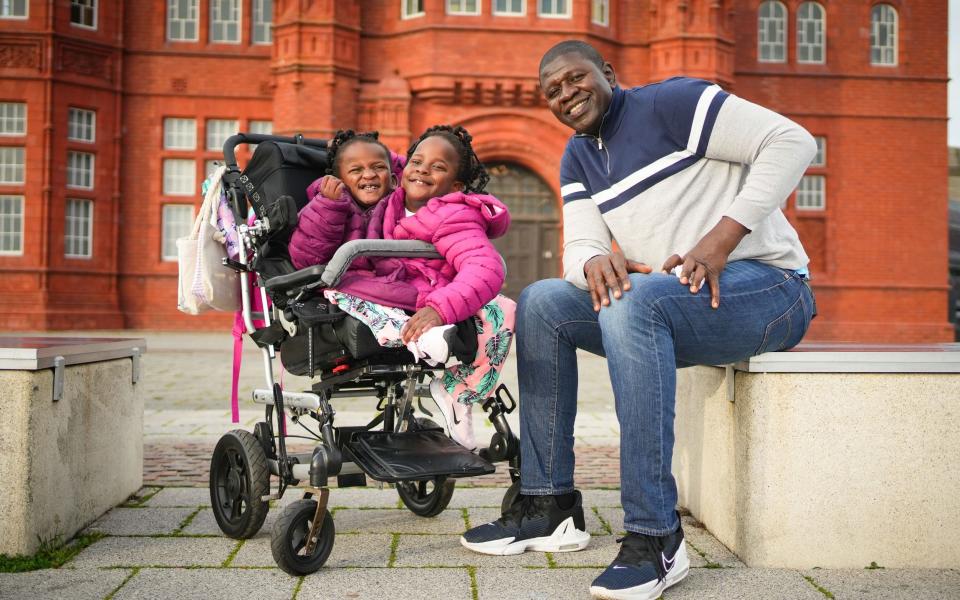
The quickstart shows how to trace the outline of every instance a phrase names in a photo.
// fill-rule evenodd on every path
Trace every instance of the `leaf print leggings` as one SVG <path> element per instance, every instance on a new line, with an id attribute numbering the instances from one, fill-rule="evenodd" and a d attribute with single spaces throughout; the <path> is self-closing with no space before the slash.
<path id="1" fill-rule="evenodd" d="M 502 295 L 498 295 L 478 311 L 473 317 L 478 334 L 478 349 L 475 361 L 469 365 L 459 364 L 448 366 L 443 373 L 441 381 L 446 391 L 460 403 L 471 404 L 479 402 L 491 395 L 495 388 L 513 340 L 516 308 L 516 302 Z M 391 348 L 404 347 L 399 332 L 410 317 L 403 310 L 374 303 L 334 290 L 327 290 L 323 294 L 341 309 L 370 327 L 380 345 Z"/>

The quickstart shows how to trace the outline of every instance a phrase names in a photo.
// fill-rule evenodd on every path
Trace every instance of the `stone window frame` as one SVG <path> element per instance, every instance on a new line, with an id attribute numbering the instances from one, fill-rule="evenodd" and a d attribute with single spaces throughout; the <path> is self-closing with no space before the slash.
<path id="1" fill-rule="evenodd" d="M 72 26 L 92 30 L 97 30 L 98 26 L 98 5 L 97 0 L 70 0 L 70 22 Z M 89 17 L 90 24 L 85 23 L 86 17 Z M 78 18 L 81 20 L 74 20 Z"/>
<path id="2" fill-rule="evenodd" d="M 899 60 L 899 14 L 896 8 L 890 4 L 877 3 L 871 9 L 870 46 L 870 66 L 893 67 L 898 66 Z M 883 33 L 887 43 L 882 44 L 877 40 Z"/>
<path id="3" fill-rule="evenodd" d="M 67 140 L 88 143 L 94 143 L 96 140 L 96 111 L 94 110 L 70 106 L 68 109 L 68 115 Z"/>
<path id="4" fill-rule="evenodd" d="M 826 10 L 819 2 L 803 2 L 798 6 L 796 21 L 796 55 L 797 63 L 812 64 L 826 64 Z M 812 40 L 807 39 L 808 28 L 812 28 Z M 815 57 L 819 51 L 819 58 Z"/>
<path id="5" fill-rule="evenodd" d="M 173 203 L 163 203 L 161 207 L 161 224 L 160 259 L 164 262 L 174 262 L 178 261 L 176 239 L 188 236 L 191 232 L 194 222 L 194 208 L 193 204 Z"/>
<path id="6" fill-rule="evenodd" d="M 66 198 L 64 220 L 64 258 L 92 259 L 93 250 L 94 202 L 90 199 L 78 198 Z"/>
<path id="7" fill-rule="evenodd" d="M 24 102 L 0 102 L 0 136 L 22 136 L 26 135 L 27 127 L 27 104 Z M 16 127 L 18 123 L 21 127 Z"/>
<path id="8" fill-rule="evenodd" d="M 25 200 L 23 194 L 1 194 L 0 199 L 0 256 L 22 256 L 24 245 L 24 223 Z"/>
<path id="9" fill-rule="evenodd" d="M 195 42 L 199 41 L 199 0 L 167 0 L 166 31 L 166 40 L 174 42 Z M 188 24 L 192 24 L 193 30 L 193 37 L 184 37 L 184 30 Z M 182 16 L 179 9 L 182 3 L 188 13 Z M 173 38 L 174 24 L 179 31 L 179 36 Z"/>
<path id="10" fill-rule="evenodd" d="M 786 5 L 778 0 L 766 0 L 759 5 L 757 15 L 757 61 L 763 63 L 787 63 L 788 13 Z M 779 31 L 773 33 L 777 39 L 771 40 L 766 40 L 766 33 L 771 23 L 775 28 L 779 27 Z M 767 14 L 767 10 L 775 12 L 778 8 L 781 14 Z M 782 57 L 775 57 L 777 48 L 782 52 Z"/>

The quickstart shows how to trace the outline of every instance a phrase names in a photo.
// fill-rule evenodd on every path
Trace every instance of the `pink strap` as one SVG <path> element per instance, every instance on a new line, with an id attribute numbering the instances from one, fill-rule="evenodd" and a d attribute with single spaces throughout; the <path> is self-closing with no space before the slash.
<path id="1" fill-rule="evenodd" d="M 243 342 L 243 334 L 245 330 L 245 326 L 243 320 L 242 311 L 236 311 L 234 325 L 232 330 L 232 334 L 234 339 L 233 352 L 233 367 L 232 376 L 231 399 L 232 423 L 239 423 L 239 407 L 238 392 L 240 369 L 242 360 Z"/>

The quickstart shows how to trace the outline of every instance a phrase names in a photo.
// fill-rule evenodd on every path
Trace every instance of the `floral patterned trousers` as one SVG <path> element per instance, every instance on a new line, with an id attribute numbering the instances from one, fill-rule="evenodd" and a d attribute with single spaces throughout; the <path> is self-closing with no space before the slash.
<path id="1" fill-rule="evenodd" d="M 516 302 L 502 295 L 498 295 L 478 311 L 473 317 L 478 335 L 478 349 L 475 361 L 470 364 L 455 364 L 446 368 L 441 379 L 444 388 L 460 403 L 471 404 L 483 401 L 493 393 L 512 343 L 514 334 Z M 323 294 L 341 309 L 370 327 L 380 345 L 391 348 L 404 347 L 399 331 L 410 317 L 403 310 L 374 303 L 334 290 L 327 290 Z"/>

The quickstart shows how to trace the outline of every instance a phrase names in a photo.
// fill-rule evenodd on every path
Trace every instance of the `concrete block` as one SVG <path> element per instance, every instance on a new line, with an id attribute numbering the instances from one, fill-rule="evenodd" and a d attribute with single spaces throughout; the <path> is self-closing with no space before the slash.
<path id="1" fill-rule="evenodd" d="M 461 534 L 465 529 L 465 523 L 459 510 L 447 510 L 432 518 L 425 518 L 417 516 L 405 509 L 344 509 L 335 511 L 334 518 L 337 531 L 365 533 L 409 533 L 432 534 L 452 533 Z"/>
<path id="2" fill-rule="evenodd" d="M 493 556 L 476 553 L 466 549 L 459 543 L 460 535 L 400 535 L 394 567 L 447 567 L 470 566 L 499 569 L 518 569 L 522 567 L 547 567 L 548 563 L 544 553 L 530 552 L 512 556 Z"/>
<path id="3" fill-rule="evenodd" d="M 680 494 L 680 504 L 749 566 L 800 568 L 862 568 L 873 561 L 889 567 L 960 568 L 960 478 L 955 475 L 960 442 L 960 411 L 957 406 L 960 373 L 735 373 L 733 404 L 728 399 L 726 372 L 720 368 L 696 367 L 678 371 L 676 441 L 673 466 Z"/>
<path id="4" fill-rule="evenodd" d="M 330 569 L 324 568 L 315 574 L 305 578 L 297 596 L 297 600 L 326 600 L 330 599 L 381 600 L 387 596 L 393 600 L 420 600 L 429 595 L 435 595 L 447 600 L 472 600 L 470 576 L 465 569 L 369 569 L 362 571 L 351 569 Z"/>
<path id="5" fill-rule="evenodd" d="M 287 600 L 292 597 L 297 579 L 275 569 L 271 570 L 255 569 L 250 570 L 232 569 L 143 569 L 122 587 L 114 597 L 117 600 L 142 600 L 162 598 L 174 598 L 186 600 L 232 600 L 245 597 L 255 597 L 259 600 Z"/>
<path id="6" fill-rule="evenodd" d="M 811 570 L 803 573 L 818 585 L 832 594 L 838 600 L 899 600 L 905 598 L 922 598 L 926 600 L 955 600 L 960 597 L 960 573 L 952 570 L 923 569 L 917 570 L 886 569 L 822 570 Z"/>
<path id="7" fill-rule="evenodd" d="M 67 566 L 79 568 L 99 567 L 142 566 L 185 567 L 196 566 L 220 566 L 236 546 L 238 541 L 226 538 L 204 538 L 186 537 L 182 538 L 122 537 L 108 537 L 93 544 L 78 554 Z"/>
<path id="8" fill-rule="evenodd" d="M 63 398 L 53 403 L 54 369 L 30 371 L 0 370 L 0 389 L 4 389 L 0 412 L 0 479 L 5 483 L 0 488 L 0 554 L 33 554 L 43 540 L 67 539 L 112 507 L 122 503 L 142 486 L 143 466 L 143 398 L 138 386 L 132 383 L 132 360 L 127 358 L 64 367 Z"/>
<path id="9" fill-rule="evenodd" d="M 107 513 L 86 529 L 90 532 L 100 532 L 110 535 L 125 536 L 140 535 L 170 534 L 175 532 L 183 521 L 196 509 L 192 508 L 114 508 Z"/>
<path id="10" fill-rule="evenodd" d="M 565 600 L 590 599 L 589 588 L 592 581 L 601 573 L 603 569 L 581 568 L 560 568 L 556 569 L 514 569 L 509 571 L 497 569 L 479 569 L 476 574 L 478 593 L 478 600 L 499 600 L 508 598 L 512 600 L 556 600 L 561 598 Z"/>
<path id="11" fill-rule="evenodd" d="M 691 569 L 690 574 L 683 580 L 663 593 L 662 600 L 727 600 L 735 598 L 739 600 L 824 600 L 824 596 L 805 580 L 798 571 L 762 569 Z"/>
<path id="12" fill-rule="evenodd" d="M 693 562 L 693 556 L 702 552 L 704 561 L 727 568 L 740 568 L 745 567 L 744 563 L 707 531 L 701 524 L 690 517 L 682 517 L 682 524 L 684 531 L 684 536 L 689 546 L 688 551 Z"/>
<path id="13" fill-rule="evenodd" d="M 72 599 L 103 598 L 119 586 L 128 575 L 130 571 L 121 569 L 110 570 L 90 569 L 44 569 L 44 570 L 22 573 L 0 573 L 0 598 L 11 599 L 52 600 L 63 600 L 67 592 Z"/>

